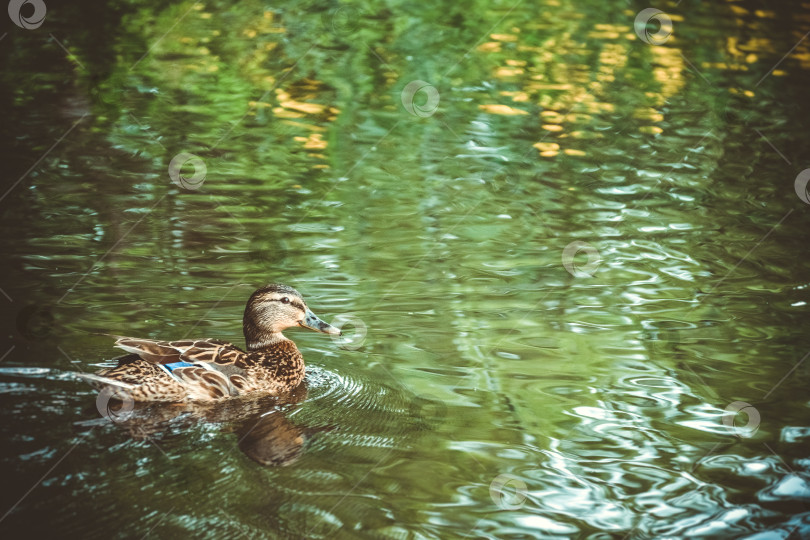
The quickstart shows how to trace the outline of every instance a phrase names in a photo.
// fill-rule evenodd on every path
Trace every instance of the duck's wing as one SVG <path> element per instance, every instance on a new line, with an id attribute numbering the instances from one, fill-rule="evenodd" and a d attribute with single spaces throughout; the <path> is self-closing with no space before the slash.
<path id="1" fill-rule="evenodd" d="M 244 360 L 246 353 L 231 343 L 209 338 L 204 339 L 169 341 L 163 341 L 126 337 L 122 337 L 116 340 L 115 346 L 129 352 L 137 355 L 144 360 L 161 364 L 168 364 L 178 362 L 205 362 L 223 366 L 240 364 L 240 360 Z"/>
<path id="2" fill-rule="evenodd" d="M 167 374 L 186 388 L 193 399 L 216 399 L 240 394 L 253 390 L 245 369 L 246 353 L 231 343 L 213 339 L 205 339 L 170 341 L 163 341 L 133 338 L 119 338 L 114 345 L 126 351 L 137 355 L 143 360 L 157 365 Z"/>

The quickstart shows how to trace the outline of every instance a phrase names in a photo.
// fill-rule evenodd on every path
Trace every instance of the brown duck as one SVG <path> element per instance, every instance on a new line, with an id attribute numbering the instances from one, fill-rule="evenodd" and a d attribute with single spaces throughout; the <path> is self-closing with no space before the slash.
<path id="1" fill-rule="evenodd" d="M 210 338 L 164 341 L 123 337 L 118 339 L 114 345 L 132 354 L 121 357 L 117 366 L 86 376 L 97 387 L 112 386 L 135 401 L 210 402 L 248 394 L 279 395 L 296 388 L 304 379 L 305 369 L 303 357 L 294 342 L 283 336 L 282 331 L 295 325 L 328 334 L 340 335 L 340 330 L 319 319 L 307 306 L 301 295 L 293 288 L 279 284 L 271 284 L 255 291 L 248 300 L 243 319 L 243 329 L 246 342 L 246 352 L 230 343 Z"/>

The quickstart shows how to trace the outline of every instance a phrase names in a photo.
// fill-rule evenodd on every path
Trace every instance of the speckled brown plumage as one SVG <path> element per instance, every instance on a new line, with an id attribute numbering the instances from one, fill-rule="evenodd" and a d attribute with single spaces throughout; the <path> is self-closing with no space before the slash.
<path id="1" fill-rule="evenodd" d="M 282 285 L 271 285 L 257 290 L 250 298 L 245 311 L 243 324 L 248 350 L 243 350 L 230 343 L 214 339 L 164 341 L 123 337 L 116 340 L 116 346 L 131 354 L 120 358 L 117 366 L 99 371 L 96 375 L 85 377 L 97 386 L 114 386 L 136 401 L 216 401 L 249 394 L 264 394 L 277 395 L 294 389 L 303 381 L 305 374 L 304 358 L 294 342 L 284 337 L 281 330 L 298 325 L 324 333 L 339 334 L 339 330 L 318 319 L 307 307 L 299 293 L 292 288 Z"/>

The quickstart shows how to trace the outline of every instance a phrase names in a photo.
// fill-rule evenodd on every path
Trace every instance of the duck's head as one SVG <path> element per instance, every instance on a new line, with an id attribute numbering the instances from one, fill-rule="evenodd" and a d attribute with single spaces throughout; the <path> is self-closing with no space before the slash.
<path id="1" fill-rule="evenodd" d="M 301 295 L 294 289 L 288 286 L 279 284 L 271 284 L 255 291 L 248 300 L 243 319 L 243 327 L 247 348 L 251 350 L 262 348 L 279 341 L 285 339 L 281 332 L 289 327 L 299 326 L 327 334 L 340 335 L 340 330 L 319 319 L 307 306 Z"/>

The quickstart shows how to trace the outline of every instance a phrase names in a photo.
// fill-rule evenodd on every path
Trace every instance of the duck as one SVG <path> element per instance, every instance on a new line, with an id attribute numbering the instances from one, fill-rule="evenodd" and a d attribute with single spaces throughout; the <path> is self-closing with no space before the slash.
<path id="1" fill-rule="evenodd" d="M 244 350 L 229 342 L 210 338 L 166 341 L 116 336 L 115 346 L 129 353 L 119 358 L 116 366 L 100 370 L 94 374 L 87 374 L 83 377 L 97 388 L 112 387 L 119 398 L 139 402 L 216 402 L 247 395 L 281 395 L 290 392 L 301 384 L 305 376 L 305 365 L 303 356 L 293 341 L 284 336 L 283 331 L 292 327 L 300 327 L 339 337 L 342 330 L 323 321 L 309 309 L 301 294 L 293 288 L 282 284 L 269 284 L 258 289 L 249 297 L 243 316 Z"/>

